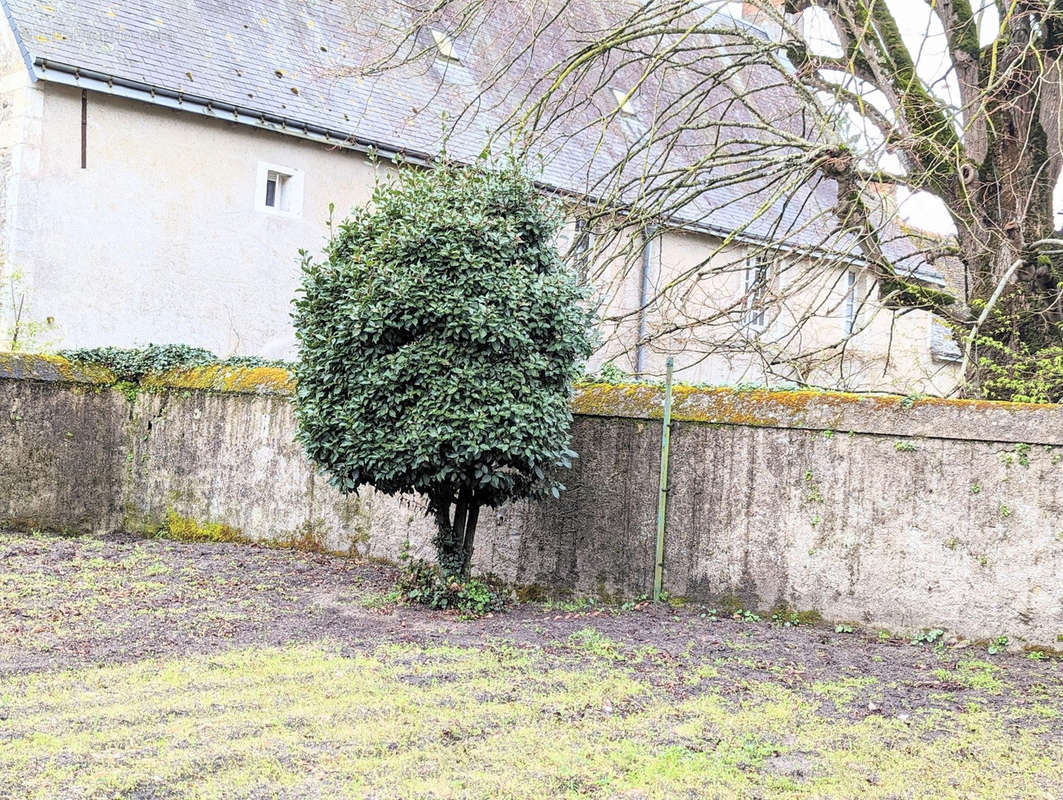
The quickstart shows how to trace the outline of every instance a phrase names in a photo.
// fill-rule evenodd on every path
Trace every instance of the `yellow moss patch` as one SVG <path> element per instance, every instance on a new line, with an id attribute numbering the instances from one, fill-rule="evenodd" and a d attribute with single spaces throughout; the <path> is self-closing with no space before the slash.
<path id="1" fill-rule="evenodd" d="M 117 378 L 112 371 L 103 366 L 70 362 L 66 359 L 57 355 L 22 353 L 0 352 L 0 378 L 78 383 L 113 384 Z"/>
<path id="2" fill-rule="evenodd" d="M 166 521 L 162 526 L 145 519 L 137 520 L 128 514 L 123 524 L 124 529 L 145 535 L 162 537 L 185 542 L 205 542 L 245 544 L 280 550 L 287 549 L 343 557 L 359 557 L 357 549 L 358 539 L 353 540 L 347 551 L 332 550 L 326 547 L 320 534 L 312 525 L 305 525 L 292 535 L 270 540 L 257 540 L 246 536 L 240 528 L 217 522 L 201 522 L 192 518 L 183 516 L 172 509 L 167 512 Z"/>
<path id="3" fill-rule="evenodd" d="M 166 525 L 163 530 L 164 535 L 175 540 L 194 542 L 234 542 L 245 543 L 249 541 L 243 534 L 240 529 L 219 523 L 202 523 L 190 518 L 184 517 L 171 510 L 167 515 Z"/>
<path id="4" fill-rule="evenodd" d="M 217 365 L 185 369 L 178 369 L 155 375 L 146 376 L 142 381 L 143 386 L 156 389 L 188 389 L 218 392 L 291 395 L 294 391 L 295 379 L 288 370 L 276 367 L 234 367 Z"/>

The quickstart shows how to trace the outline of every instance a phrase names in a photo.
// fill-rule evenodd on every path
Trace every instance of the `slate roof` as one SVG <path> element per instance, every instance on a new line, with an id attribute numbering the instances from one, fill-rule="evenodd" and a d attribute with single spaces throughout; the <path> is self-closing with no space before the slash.
<path id="1" fill-rule="evenodd" d="M 256 122 L 299 134 L 340 139 L 416 156 L 437 154 L 441 144 L 440 112 L 465 116 L 446 142 L 447 153 L 459 159 L 473 159 L 484 147 L 486 130 L 494 130 L 535 91 L 536 81 L 558 61 L 558 50 L 574 44 L 556 25 L 532 41 L 527 15 L 513 15 L 514 3 L 496 3 L 497 11 L 457 38 L 464 65 L 433 65 L 427 60 L 365 78 L 359 68 L 384 57 L 409 28 L 409 18 L 397 2 L 371 0 L 1 0 L 36 77 L 185 106 L 230 119 Z M 693 190 L 669 215 L 671 220 L 722 234 L 740 231 L 745 238 L 859 256 L 859 244 L 838 230 L 832 213 L 837 186 L 817 175 L 784 191 L 769 179 Z M 612 98 L 589 97 L 572 116 L 575 134 L 544 150 L 543 182 L 566 192 L 627 199 L 618 179 L 603 185 L 606 176 L 634 176 L 641 165 L 633 163 L 620 173 L 613 169 L 629 152 L 633 133 L 614 121 L 603 131 L 586 121 L 607 112 Z M 746 65 L 739 76 L 748 95 L 781 127 L 797 124 L 801 102 Z M 899 271 L 939 284 L 942 278 L 899 230 L 887 232 L 885 248 Z M 568 7 L 573 31 L 606 27 L 608 14 L 625 0 L 575 0 Z M 677 94 L 668 94 L 662 82 L 653 98 L 647 90 L 635 99 L 643 115 L 666 115 Z M 689 152 L 685 166 L 705 152 L 705 144 L 686 134 L 679 144 Z M 501 82 L 491 81 L 492 71 L 504 63 L 516 63 Z M 730 108 L 738 131 L 750 113 Z M 415 39 L 404 46 L 414 49 L 426 46 Z M 650 146 L 647 157 L 661 155 Z"/>

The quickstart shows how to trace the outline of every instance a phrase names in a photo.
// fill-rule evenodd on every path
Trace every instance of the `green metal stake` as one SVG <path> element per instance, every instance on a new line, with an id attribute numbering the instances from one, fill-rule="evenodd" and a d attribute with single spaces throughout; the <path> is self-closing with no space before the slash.
<path id="1" fill-rule="evenodd" d="M 655 602 L 660 600 L 662 589 L 668 481 L 672 398 L 673 358 L 669 357 L 666 363 L 665 399 L 662 436 L 659 493 L 658 504 L 656 550 L 653 596 Z"/>

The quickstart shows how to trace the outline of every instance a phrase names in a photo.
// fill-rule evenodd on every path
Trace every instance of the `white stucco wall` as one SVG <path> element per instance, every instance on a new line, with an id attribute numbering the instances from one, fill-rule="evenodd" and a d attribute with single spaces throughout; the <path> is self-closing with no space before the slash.
<path id="1" fill-rule="evenodd" d="M 856 391 L 890 391 L 906 394 L 948 394 L 958 382 L 958 364 L 933 359 L 930 349 L 931 314 L 924 311 L 895 312 L 880 305 L 877 284 L 867 270 L 857 270 L 854 331 L 847 331 L 846 308 L 848 266 L 809 259 L 787 253 L 770 258 L 768 283 L 763 300 L 765 327 L 753 332 L 745 323 L 746 256 L 759 253 L 739 244 L 723 245 L 717 238 L 669 229 L 656 237 L 651 244 L 647 290 L 654 303 L 645 310 L 643 369 L 648 375 L 663 375 L 667 356 L 675 357 L 677 380 L 689 383 L 726 384 L 810 384 Z M 625 371 L 634 372 L 642 259 L 633 248 L 612 260 L 600 279 L 610 287 L 603 294 L 602 317 L 612 320 L 603 327 L 610 340 L 595 357 L 595 363 L 610 360 Z"/>
<path id="2" fill-rule="evenodd" d="M 33 270 L 36 236 L 39 225 L 37 198 L 43 104 L 43 93 L 33 84 L 21 52 L 9 27 L 0 23 L 0 348 L 32 347 L 47 348 L 54 338 L 45 318 L 34 320 L 27 305 L 34 279 Z"/>
<path id="3" fill-rule="evenodd" d="M 337 216 L 370 197 L 374 170 L 362 155 L 291 137 L 94 93 L 88 94 L 88 169 L 80 169 L 81 93 L 74 89 L 50 85 L 45 93 L 38 197 L 42 214 L 35 238 L 33 314 L 53 318 L 63 347 L 179 342 L 205 347 L 219 354 L 255 353 L 277 357 L 292 355 L 294 342 L 289 323 L 290 302 L 299 279 L 298 252 L 302 247 L 317 253 L 326 239 L 330 203 L 335 203 Z M 255 209 L 260 162 L 303 172 L 302 213 L 291 217 Z"/>

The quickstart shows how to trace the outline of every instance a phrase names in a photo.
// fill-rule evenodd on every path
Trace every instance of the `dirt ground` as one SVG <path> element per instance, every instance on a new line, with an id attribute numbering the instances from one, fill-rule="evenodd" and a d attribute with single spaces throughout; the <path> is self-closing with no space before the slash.
<path id="1" fill-rule="evenodd" d="M 184 543 L 119 535 L 69 538 L 40 534 L 0 533 L 0 797 L 1063 797 L 1063 661 L 1049 653 L 988 653 L 985 646 L 956 647 L 772 619 L 728 619 L 708 608 L 646 604 L 602 609 L 589 602 L 520 605 L 473 622 L 392 601 L 393 568 L 336 557 L 241 545 Z M 305 693 L 276 694 L 281 686 L 308 686 Z M 200 682 L 201 669 L 218 678 L 213 688 Z M 352 669 L 358 677 L 329 686 Z"/>

